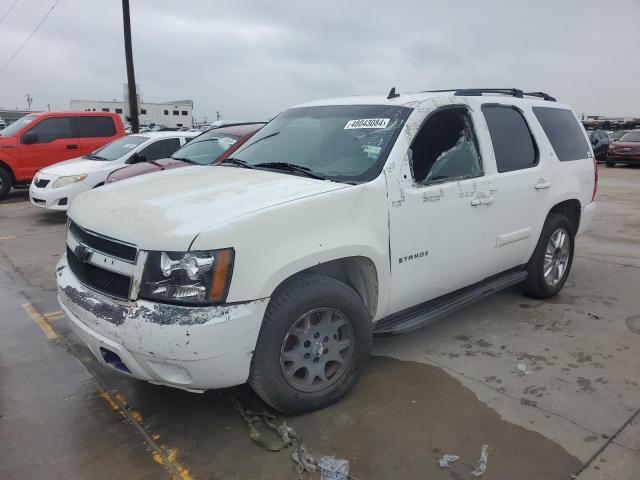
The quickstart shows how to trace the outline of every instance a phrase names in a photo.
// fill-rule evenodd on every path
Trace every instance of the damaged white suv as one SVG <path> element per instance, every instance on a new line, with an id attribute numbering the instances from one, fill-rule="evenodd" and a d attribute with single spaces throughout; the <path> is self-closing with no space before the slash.
<path id="1" fill-rule="evenodd" d="M 471 89 L 369 97 L 354 97 L 309 103 L 282 112 L 222 164 L 154 173 L 84 193 L 70 208 L 66 253 L 57 267 L 58 298 L 74 330 L 102 363 L 141 380 L 196 391 L 248 383 L 268 404 L 283 412 L 294 414 L 314 410 L 335 402 L 350 389 L 362 373 L 371 349 L 372 333 L 394 334 L 411 330 L 505 287 L 517 285 L 527 294 L 542 298 L 554 295 L 563 287 L 571 268 L 575 236 L 588 226 L 594 213 L 597 176 L 591 146 L 573 111 L 545 94 L 510 89 L 482 90 Z"/>

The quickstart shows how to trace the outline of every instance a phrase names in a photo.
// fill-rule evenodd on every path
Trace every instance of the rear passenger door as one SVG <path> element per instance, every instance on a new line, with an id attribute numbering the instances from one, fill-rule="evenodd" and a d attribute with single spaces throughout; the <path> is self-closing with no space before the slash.
<path id="1" fill-rule="evenodd" d="M 529 107 L 520 108 L 510 104 L 484 103 L 482 107 L 482 112 L 487 125 L 496 164 L 496 170 L 491 181 L 494 200 L 490 222 L 491 233 L 486 239 L 492 248 L 482 250 L 490 253 L 487 260 L 492 273 L 496 274 L 528 262 L 539 237 L 544 222 L 553 200 L 553 171 L 550 158 L 540 154 L 540 149 L 533 134 L 539 137 L 542 133 Z"/>
<path id="2" fill-rule="evenodd" d="M 78 139 L 78 155 L 84 155 L 93 151 L 116 138 L 117 132 L 113 118 L 109 116 L 78 116 L 73 118 Z"/>

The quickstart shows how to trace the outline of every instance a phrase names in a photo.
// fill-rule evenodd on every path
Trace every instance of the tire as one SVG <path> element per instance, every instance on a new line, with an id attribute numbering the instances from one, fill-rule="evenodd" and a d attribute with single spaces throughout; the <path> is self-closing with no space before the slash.
<path id="1" fill-rule="evenodd" d="M 571 269 L 574 251 L 575 232 L 576 228 L 566 216 L 556 213 L 549 213 L 536 248 L 527 266 L 528 276 L 521 286 L 525 294 L 538 298 L 548 298 L 554 296 L 561 290 L 569 275 Z M 558 231 L 565 234 L 566 248 L 556 248 L 551 243 L 552 238 L 559 242 Z M 553 267 L 550 276 L 545 276 L 545 260 L 550 261 L 554 265 L 564 265 L 560 271 Z M 553 251 L 549 258 L 545 259 L 548 248 Z"/>
<path id="2" fill-rule="evenodd" d="M 0 166 L 0 200 L 7 197 L 11 189 L 13 182 L 13 178 L 10 172 Z"/>
<path id="3" fill-rule="evenodd" d="M 370 314 L 359 295 L 348 286 L 334 279 L 314 274 L 304 274 L 293 278 L 274 292 L 266 311 L 251 364 L 249 383 L 253 389 L 268 405 L 285 414 L 296 415 L 320 409 L 336 402 L 350 390 L 365 370 L 372 344 L 372 326 Z M 315 370 L 323 372 L 323 379 L 311 373 Z"/>
<path id="4" fill-rule="evenodd" d="M 615 162 L 606 161 L 605 164 L 606 167 L 615 167 Z"/>

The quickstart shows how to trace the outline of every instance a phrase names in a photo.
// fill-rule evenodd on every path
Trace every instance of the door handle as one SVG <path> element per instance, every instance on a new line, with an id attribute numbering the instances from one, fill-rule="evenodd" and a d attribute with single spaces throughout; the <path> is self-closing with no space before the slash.
<path id="1" fill-rule="evenodd" d="M 552 182 L 550 181 L 546 181 L 546 180 L 542 178 L 538 180 L 538 181 L 534 186 L 535 190 L 547 189 L 551 187 L 552 186 Z"/>
<path id="2" fill-rule="evenodd" d="M 77 149 L 78 147 L 78 145 L 74 144 L 70 144 L 66 145 L 66 148 L 69 149 Z"/>
<path id="3" fill-rule="evenodd" d="M 489 204 L 493 202 L 494 201 L 494 197 L 483 194 L 479 194 L 470 201 L 471 206 L 479 206 L 485 204 Z"/>

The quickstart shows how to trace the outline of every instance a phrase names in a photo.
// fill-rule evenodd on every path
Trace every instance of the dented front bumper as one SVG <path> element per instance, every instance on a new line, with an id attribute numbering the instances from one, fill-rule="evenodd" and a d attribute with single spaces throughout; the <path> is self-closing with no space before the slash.
<path id="1" fill-rule="evenodd" d="M 118 301 L 87 288 L 74 276 L 68 266 L 66 256 L 63 256 L 56 269 L 59 302 L 74 331 L 101 363 L 145 381 L 196 391 L 233 386 L 244 383 L 248 378 L 251 359 L 268 299 L 257 300 L 239 304 L 205 307 L 189 307 L 142 301 Z"/>

